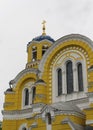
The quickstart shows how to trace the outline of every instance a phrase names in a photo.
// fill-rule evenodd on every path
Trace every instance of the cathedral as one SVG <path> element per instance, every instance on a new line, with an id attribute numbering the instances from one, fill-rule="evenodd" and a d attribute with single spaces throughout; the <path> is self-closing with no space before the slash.
<path id="1" fill-rule="evenodd" d="M 36 37 L 31 40 L 27 45 L 27 62 L 25 68 L 15 76 L 15 78 L 10 81 L 9 84 L 10 87 L 5 91 L 5 99 L 2 112 L 3 118 L 2 129 L 5 130 L 93 130 L 93 41 L 87 37 L 79 34 L 72 34 L 64 36 L 55 41 L 55 40 L 48 35 L 46 35 L 45 21 L 43 20 L 42 35 Z"/>

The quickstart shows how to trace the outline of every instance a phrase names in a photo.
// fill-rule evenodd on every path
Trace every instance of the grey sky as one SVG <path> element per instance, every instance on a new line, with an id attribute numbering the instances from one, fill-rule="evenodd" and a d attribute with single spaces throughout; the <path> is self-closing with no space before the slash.
<path id="1" fill-rule="evenodd" d="M 79 33 L 84 35 L 87 36 L 93 40 L 93 0 L 0 0 L 0 60 L 1 58 L 0 67 L 0 110 L 4 109 L 3 108 L 4 96 L 4 91 L 9 87 L 8 82 L 14 78 L 21 70 L 25 68 L 25 65 L 27 61 L 26 46 L 29 41 L 33 38 L 37 36 L 42 34 L 42 26 L 41 24 L 44 19 L 47 21 L 46 28 L 46 33 L 55 39 L 55 40 L 65 35 L 72 33 Z M 0 120 L 2 120 L 2 116 L 0 112 Z"/>

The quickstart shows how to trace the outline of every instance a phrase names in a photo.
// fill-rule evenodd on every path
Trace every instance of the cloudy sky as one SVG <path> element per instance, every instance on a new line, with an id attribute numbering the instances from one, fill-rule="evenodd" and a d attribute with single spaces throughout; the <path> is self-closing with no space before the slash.
<path id="1" fill-rule="evenodd" d="M 47 21 L 46 26 L 46 33 L 56 40 L 61 37 L 68 34 L 75 33 L 79 33 L 84 35 L 92 39 L 93 41 L 93 0 L 0 0 L 0 110 L 4 109 L 3 108 L 4 96 L 4 92 L 9 86 L 8 84 L 10 80 L 12 80 L 21 70 L 25 68 L 25 65 L 27 61 L 27 57 L 26 48 L 28 42 L 33 38 L 37 36 L 42 34 L 42 21 L 45 20 Z M 0 120 L 2 120 L 2 115 L 0 112 Z"/>

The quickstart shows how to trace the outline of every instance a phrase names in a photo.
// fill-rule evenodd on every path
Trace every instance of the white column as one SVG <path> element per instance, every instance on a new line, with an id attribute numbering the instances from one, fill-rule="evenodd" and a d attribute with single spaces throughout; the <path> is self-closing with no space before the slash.
<path id="1" fill-rule="evenodd" d="M 64 64 L 62 68 L 62 84 L 63 90 L 63 94 L 67 94 L 67 89 L 66 76 L 66 65 Z"/>
<path id="2" fill-rule="evenodd" d="M 77 67 L 74 63 L 73 65 L 73 82 L 74 92 L 78 92 L 78 82 L 77 71 Z"/>
<path id="3" fill-rule="evenodd" d="M 46 130 L 52 130 L 52 129 L 51 125 L 47 124 L 46 125 Z"/>
<path id="4" fill-rule="evenodd" d="M 30 88 L 29 97 L 29 105 L 33 104 L 32 103 L 32 88 Z"/>
<path id="5" fill-rule="evenodd" d="M 46 130 L 52 130 L 52 125 L 50 124 L 48 124 L 48 117 L 46 117 Z"/>
<path id="6" fill-rule="evenodd" d="M 66 80 L 66 71 L 65 70 L 63 71 L 62 69 L 62 89 L 63 93 L 61 94 L 66 94 L 67 93 L 67 89 Z"/>

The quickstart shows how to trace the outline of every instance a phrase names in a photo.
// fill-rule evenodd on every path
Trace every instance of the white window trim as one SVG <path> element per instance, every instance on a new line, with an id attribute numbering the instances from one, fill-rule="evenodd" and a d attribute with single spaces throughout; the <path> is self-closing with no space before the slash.
<path id="1" fill-rule="evenodd" d="M 22 124 L 19 128 L 19 130 L 23 130 L 24 126 L 26 129 L 27 130 L 28 130 L 27 125 L 27 123 Z"/>
<path id="2" fill-rule="evenodd" d="M 32 49 L 32 61 L 36 61 L 37 57 L 37 55 L 35 60 L 33 57 L 33 53 L 36 52 L 37 54 L 37 46 L 33 46 Z M 33 51 L 33 49 L 34 49 L 34 50 Z"/>
<path id="3" fill-rule="evenodd" d="M 32 100 L 32 94 L 33 96 L 32 91 L 33 86 L 34 87 L 33 83 L 30 87 L 24 87 L 22 91 L 22 109 L 24 109 L 31 108 Z M 27 89 L 29 90 L 29 104 L 27 105 L 23 104 L 25 103 L 25 95 L 24 90 Z"/>
<path id="4" fill-rule="evenodd" d="M 52 130 L 52 125 L 50 124 L 48 124 L 48 117 L 46 117 L 46 130 Z"/>
<path id="5" fill-rule="evenodd" d="M 67 101 L 77 99 L 86 97 L 86 96 L 85 92 L 86 93 L 88 88 L 87 87 L 87 79 L 86 64 L 85 57 L 79 52 L 78 51 L 83 58 L 82 60 L 78 60 L 76 61 L 72 58 L 66 58 L 62 63 L 62 65 L 55 67 L 53 67 L 52 74 L 53 83 L 52 81 L 53 89 L 52 94 L 53 104 L 54 102 L 63 101 Z M 74 77 L 73 81 L 74 91 L 72 94 L 67 94 L 67 90 L 66 87 L 67 89 L 66 85 L 67 87 L 66 82 L 66 63 L 68 60 L 72 61 L 73 73 L 73 79 Z M 77 75 L 78 71 L 77 73 L 77 64 L 78 62 L 82 64 L 83 79 L 83 83 L 84 91 L 79 92 L 78 89 L 78 82 L 77 77 L 78 79 Z M 55 71 L 59 68 L 63 69 L 62 70 L 62 86 L 63 94 L 59 96 L 58 95 L 57 80 L 57 71 Z"/>
<path id="6" fill-rule="evenodd" d="M 25 89 L 28 89 L 29 93 L 29 103 L 31 99 L 30 98 L 30 88 L 26 87 L 24 87 L 24 89 L 22 91 L 22 108 L 25 109 L 30 107 L 30 103 L 27 105 L 25 105 Z"/>

